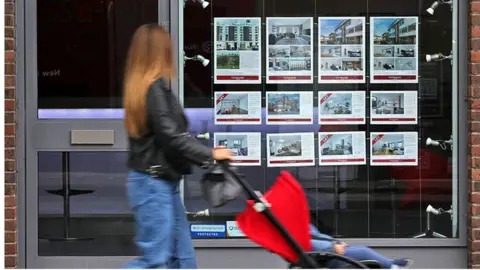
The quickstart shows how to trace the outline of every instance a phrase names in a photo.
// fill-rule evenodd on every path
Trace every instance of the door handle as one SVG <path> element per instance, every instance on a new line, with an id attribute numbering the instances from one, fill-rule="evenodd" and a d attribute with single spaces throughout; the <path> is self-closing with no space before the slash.
<path id="1" fill-rule="evenodd" d="M 196 138 L 200 140 L 208 140 L 210 139 L 210 135 L 207 131 L 206 133 L 196 135 Z"/>

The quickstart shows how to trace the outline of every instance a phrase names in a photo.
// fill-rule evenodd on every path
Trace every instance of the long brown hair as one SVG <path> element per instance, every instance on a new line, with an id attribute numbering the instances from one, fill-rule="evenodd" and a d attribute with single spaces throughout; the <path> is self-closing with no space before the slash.
<path id="1" fill-rule="evenodd" d="M 155 81 L 161 77 L 170 80 L 175 76 L 175 69 L 172 45 L 169 33 L 157 24 L 147 24 L 139 27 L 134 34 L 131 42 L 126 61 L 125 68 L 123 89 L 124 93 L 123 101 L 125 113 L 125 127 L 130 137 L 137 138 L 143 135 L 146 131 L 146 96 L 150 85 Z"/>

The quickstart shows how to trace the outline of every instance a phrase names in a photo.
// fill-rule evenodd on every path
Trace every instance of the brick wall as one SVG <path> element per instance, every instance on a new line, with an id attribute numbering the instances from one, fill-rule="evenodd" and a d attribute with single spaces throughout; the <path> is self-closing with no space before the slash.
<path id="1" fill-rule="evenodd" d="M 469 213 L 468 224 L 469 228 L 468 245 L 469 249 L 468 260 L 469 267 L 476 268 L 480 268 L 480 0 L 470 0 L 470 19 L 469 23 L 471 26 L 469 40 L 470 63 L 469 72 L 469 101 L 470 105 L 469 112 L 470 158 L 471 162 L 469 167 L 471 183 L 469 192 L 470 196 L 469 201 L 471 205 Z"/>
<path id="2" fill-rule="evenodd" d="M 16 129 L 15 122 L 15 35 L 15 0 L 6 0 L 5 3 L 5 267 L 12 268 L 17 266 L 17 245 L 16 222 L 16 198 L 15 147 L 15 133 Z"/>

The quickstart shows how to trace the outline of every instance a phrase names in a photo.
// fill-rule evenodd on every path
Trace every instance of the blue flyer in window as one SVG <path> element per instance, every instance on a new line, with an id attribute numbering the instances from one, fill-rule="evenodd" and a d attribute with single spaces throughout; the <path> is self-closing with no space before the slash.
<path id="1" fill-rule="evenodd" d="M 190 227 L 191 237 L 194 238 L 225 238 L 226 236 L 226 228 L 224 224 L 191 224 Z"/>

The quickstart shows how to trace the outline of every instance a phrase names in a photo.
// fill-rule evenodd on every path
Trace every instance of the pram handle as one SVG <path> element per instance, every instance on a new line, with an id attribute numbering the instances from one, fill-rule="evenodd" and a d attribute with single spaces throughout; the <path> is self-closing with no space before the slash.
<path id="1" fill-rule="evenodd" d="M 314 269 L 319 268 L 317 264 L 303 249 L 297 242 L 288 232 L 285 228 L 273 214 L 267 206 L 262 212 L 269 221 L 278 231 L 284 238 L 299 256 L 299 261 L 301 262 L 310 268 Z M 243 187 L 249 198 L 257 203 L 264 203 L 263 199 L 255 191 L 247 181 L 246 181 L 235 172 L 230 169 L 230 165 L 228 161 L 219 161 L 219 163 L 222 167 L 225 173 L 231 174 L 238 183 Z"/>

